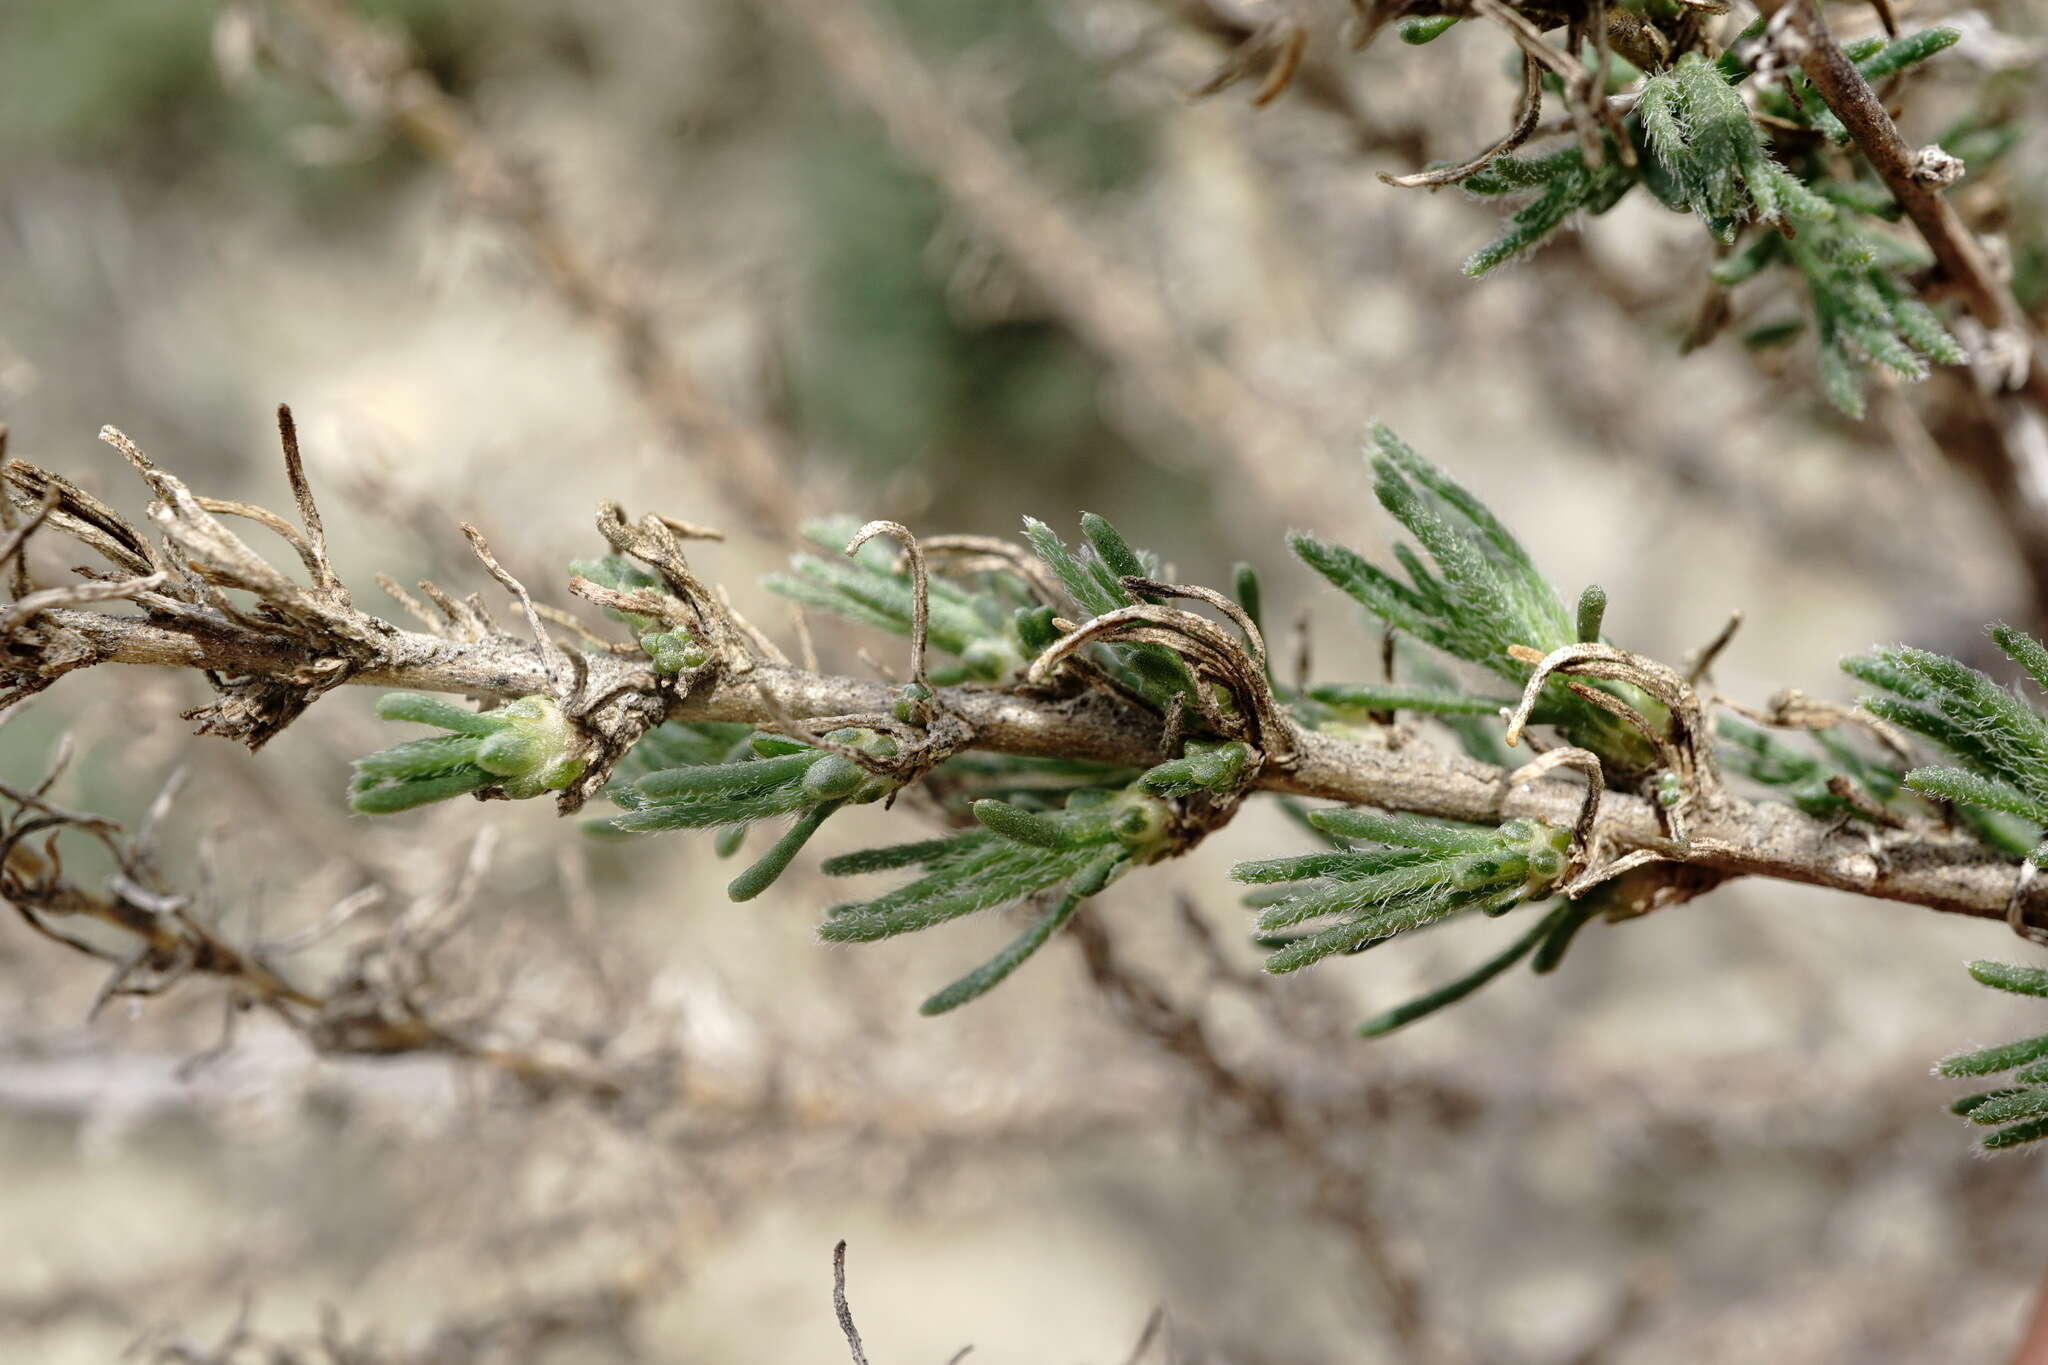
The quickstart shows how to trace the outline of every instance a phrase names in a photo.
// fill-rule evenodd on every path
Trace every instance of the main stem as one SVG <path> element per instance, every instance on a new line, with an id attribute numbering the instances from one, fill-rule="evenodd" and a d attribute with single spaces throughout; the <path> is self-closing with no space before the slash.
<path id="1" fill-rule="evenodd" d="M 1788 805 L 1733 799 L 1693 818 L 1683 844 L 1666 836 L 1649 802 L 1626 794 L 1607 796 L 1600 826 L 1614 853 L 1651 850 L 1670 860 L 1727 876 L 1750 875 L 1826 887 L 1968 916 L 2004 918 L 2015 893 L 2017 870 L 1964 832 L 1932 828 L 1873 833 L 1808 817 Z M 1569 827 L 1577 819 L 1582 793 L 1571 779 L 1512 785 L 1506 770 L 1438 752 L 1424 743 L 1378 744 L 1304 731 L 1292 762 L 1267 764 L 1257 782 L 1262 790 L 1485 824 L 1525 816 Z M 940 690 L 940 700 L 972 728 L 971 748 L 1017 755 L 1081 759 L 1143 768 L 1166 758 L 1161 718 L 1100 690 L 1069 697 L 962 685 Z M 131 617 L 68 609 L 45 612 L 43 618 L 88 640 L 98 662 L 208 669 L 230 675 L 292 676 L 310 662 L 302 648 L 242 630 L 172 629 Z M 756 723 L 890 711 L 897 694 L 888 683 L 817 673 L 781 664 L 757 664 L 748 671 L 722 670 L 671 703 L 669 720 Z M 496 697 L 548 692 L 552 683 L 537 648 L 501 638 L 467 644 L 412 632 L 395 632 L 382 665 L 353 674 L 351 683 Z M 589 687 L 595 691 L 657 685 L 644 662 L 591 654 Z M 2048 909 L 2048 886 L 2033 894 Z"/>

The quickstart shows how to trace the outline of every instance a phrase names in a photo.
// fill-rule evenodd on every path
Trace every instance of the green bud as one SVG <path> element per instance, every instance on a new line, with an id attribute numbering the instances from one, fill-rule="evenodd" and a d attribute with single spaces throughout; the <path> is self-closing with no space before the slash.
<path id="1" fill-rule="evenodd" d="M 836 754 L 827 753 L 819 758 L 809 766 L 802 779 L 802 785 L 806 794 L 816 801 L 840 800 L 848 797 L 858 790 L 867 774 L 858 764 Z"/>
<path id="2" fill-rule="evenodd" d="M 929 688 L 917 683 L 908 683 L 896 690 L 896 699 L 892 706 L 892 715 L 898 721 L 905 724 L 922 724 L 928 722 L 930 715 L 930 704 L 933 694 Z"/>
<path id="3" fill-rule="evenodd" d="M 549 698 L 529 695 L 493 711 L 479 713 L 419 694 L 399 693 L 383 697 L 377 709 L 387 718 L 435 724 L 456 734 L 410 741 L 358 760 L 350 795 L 352 808 L 367 813 L 391 813 L 496 784 L 510 797 L 523 799 L 568 786 L 584 771 L 584 760 L 573 755 L 577 737 L 558 705 Z"/>
<path id="4" fill-rule="evenodd" d="M 899 752 L 899 746 L 894 738 L 880 732 L 862 727 L 844 727 L 829 733 L 826 737 L 831 742 L 881 758 L 896 757 Z"/>
<path id="5" fill-rule="evenodd" d="M 1111 818 L 1111 828 L 1117 840 L 1141 856 L 1154 852 L 1164 845 L 1170 823 L 1171 811 L 1167 803 L 1157 798 L 1137 792 L 1126 792 L 1117 798 L 1114 804 L 1117 808 Z"/>
<path id="6" fill-rule="evenodd" d="M 1019 669 L 1023 662 L 1016 651 L 1006 641 L 995 638 L 985 638 L 976 641 L 967 647 L 960 656 L 963 668 L 970 677 L 991 682 L 1003 680 Z"/>
<path id="7" fill-rule="evenodd" d="M 1034 657 L 1057 641 L 1059 633 L 1053 624 L 1056 614 L 1050 606 L 1019 608 L 1012 616 L 1012 629 L 1024 652 Z"/>
<path id="8" fill-rule="evenodd" d="M 639 644 L 650 657 L 658 674 L 671 676 L 699 668 L 708 662 L 709 654 L 687 630 L 676 629 L 668 631 L 651 632 L 640 635 Z"/>
<path id="9" fill-rule="evenodd" d="M 545 757 L 539 740 L 521 728 L 509 727 L 481 740 L 476 749 L 475 764 L 497 776 L 515 777 L 527 774 L 540 764 Z"/>
<path id="10" fill-rule="evenodd" d="M 1405 19 L 1396 29 L 1402 42 L 1411 45 L 1423 45 L 1433 41 L 1459 22 L 1460 16 L 1438 15 Z"/>
<path id="11" fill-rule="evenodd" d="M 1517 844 L 1526 844 L 1539 838 L 1544 828 L 1539 822 L 1525 818 L 1517 818 L 1504 823 L 1498 829 L 1498 836 L 1505 842 Z"/>
<path id="12" fill-rule="evenodd" d="M 1584 589 L 1578 601 L 1576 614 L 1577 636 L 1580 642 L 1596 642 L 1600 639 L 1604 616 L 1608 603 L 1607 593 L 1599 584 L 1593 584 Z"/>

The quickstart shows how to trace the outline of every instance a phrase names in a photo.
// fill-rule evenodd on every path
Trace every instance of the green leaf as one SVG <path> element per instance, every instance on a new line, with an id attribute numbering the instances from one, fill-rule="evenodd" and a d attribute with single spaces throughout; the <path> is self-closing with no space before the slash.
<path id="1" fill-rule="evenodd" d="M 732 763 L 667 769 L 648 773 L 635 782 L 636 791 L 652 802 L 687 799 L 764 790 L 800 779 L 823 755 L 822 751 L 808 748 L 785 756 Z"/>
<path id="2" fill-rule="evenodd" d="M 1465 998 L 1519 961 L 1567 920 L 1575 907 L 1568 904 L 1554 910 L 1500 953 L 1482 963 L 1471 971 L 1417 998 L 1369 1018 L 1359 1028 L 1360 1036 L 1380 1037 Z"/>
<path id="3" fill-rule="evenodd" d="M 1002 982 L 1057 933 L 1075 913 L 1083 901 L 1100 892 L 1124 864 L 1121 854 L 1105 854 L 1076 876 L 1068 891 L 1036 922 L 983 965 L 930 996 L 919 1008 L 922 1015 L 934 1016 L 951 1011 L 980 997 Z"/>
<path id="4" fill-rule="evenodd" d="M 841 801 L 829 800 L 811 808 L 758 860 L 732 880 L 728 887 L 729 898 L 737 903 L 753 899 L 769 887 L 785 870 L 826 819 L 840 807 Z"/>
<path id="5" fill-rule="evenodd" d="M 1976 1124 L 1991 1125 L 2048 1115 L 2048 1087 L 2025 1089 L 1986 1099 L 1969 1111 L 1968 1116 Z"/>
<path id="6" fill-rule="evenodd" d="M 1936 1068 L 1940 1075 L 1955 1077 L 1989 1075 L 2013 1069 L 2048 1057 L 2048 1034 L 1996 1047 L 1951 1056 L 1943 1059 Z"/>
<path id="7" fill-rule="evenodd" d="M 1980 1145 L 1988 1151 L 2000 1150 L 2039 1140 L 2048 1136 L 2048 1117 L 2014 1124 L 1986 1137 Z"/>
<path id="8" fill-rule="evenodd" d="M 1909 788 L 1933 798 L 2011 814 L 2036 823 L 2048 823 L 2048 807 L 2004 783 L 1955 768 L 1922 767 L 1909 771 L 1903 780 Z"/>
<path id="9" fill-rule="evenodd" d="M 2048 970 L 2039 968 L 1979 959 L 1968 964 L 1968 971 L 1975 980 L 1992 988 L 2017 994 L 2048 998 Z"/>
<path id="10" fill-rule="evenodd" d="M 385 693 L 376 704 L 376 714 L 382 719 L 431 725 L 465 735 L 486 736 L 502 728 L 503 721 L 489 714 L 481 714 L 434 696 L 405 692 Z"/>
<path id="11" fill-rule="evenodd" d="M 461 766 L 434 775 L 397 780 L 385 785 L 351 792 L 350 806 L 359 813 L 378 815 L 395 813 L 462 795 L 490 784 L 494 779 L 492 775 L 475 766 Z"/>

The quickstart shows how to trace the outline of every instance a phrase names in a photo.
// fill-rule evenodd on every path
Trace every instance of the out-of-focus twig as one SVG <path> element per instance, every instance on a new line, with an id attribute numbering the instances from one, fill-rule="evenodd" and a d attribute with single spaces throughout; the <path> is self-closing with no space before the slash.
<path id="1" fill-rule="evenodd" d="M 770 4 L 808 44 L 850 97 L 880 118 L 901 153 L 928 174 L 968 220 L 1004 250 L 1079 337 L 1156 405 L 1180 420 L 1226 460 L 1229 480 L 1253 490 L 1278 516 L 1303 516 L 1313 509 L 1326 454 L 1340 433 L 1322 429 L 1329 424 L 1261 392 L 1185 335 L 1155 288 L 1103 246 L 1028 170 L 1016 149 L 977 122 L 903 39 L 866 5 L 850 0 L 770 0 Z"/>
<path id="2" fill-rule="evenodd" d="M 2031 585 L 2035 618 L 2048 621 L 2048 369 L 2039 338 L 1983 247 L 1941 191 L 1963 173 L 1962 163 L 1935 147 L 1909 147 L 1879 96 L 1833 36 L 1815 0 L 1760 0 L 1762 10 L 1796 50 L 1800 68 L 1920 233 L 1934 257 L 1942 280 L 1959 296 L 1985 335 L 1977 368 L 1994 408 L 1993 424 L 2000 437 L 1997 459 L 1965 462 L 1992 488 L 1994 505 L 2012 538 Z"/>
<path id="3" fill-rule="evenodd" d="M 395 31 L 370 23 L 345 0 L 285 0 L 313 47 L 311 73 L 358 116 L 387 122 L 450 174 L 470 202 L 506 224 L 562 304 L 604 332 L 631 387 L 678 449 L 700 459 L 706 471 L 746 517 L 766 532 L 783 532 L 795 525 L 802 507 L 785 448 L 763 423 L 722 402 L 679 356 L 637 284 L 617 268 L 600 265 L 590 245 L 561 220 L 539 175 L 496 148 L 467 106 L 441 86 Z"/>
<path id="4" fill-rule="evenodd" d="M 1120 1019 L 1180 1065 L 1214 1107 L 1237 1115 L 1252 1133 L 1274 1145 L 1296 1169 L 1307 1173 L 1312 1188 L 1304 1208 L 1342 1234 L 1359 1258 L 1384 1302 L 1388 1329 L 1399 1343 L 1404 1361 L 1431 1362 L 1458 1358 L 1429 1320 L 1422 1279 L 1399 1252 L 1376 1210 L 1377 1196 L 1370 1178 L 1335 1155 L 1335 1133 L 1269 1076 L 1233 1066 L 1219 1055 L 1202 1019 L 1181 1006 L 1155 981 L 1123 960 L 1102 917 L 1084 915 L 1073 921 L 1069 931 L 1079 945 L 1091 982 Z"/>
<path id="5" fill-rule="evenodd" d="M 158 870 L 151 846 L 156 827 L 179 798 L 175 777 L 132 838 L 110 820 L 58 807 L 45 794 L 56 772 L 31 791 L 0 783 L 0 900 L 41 936 L 110 965 L 93 1008 L 115 997 L 156 997 L 192 976 L 218 980 L 229 985 L 228 1027 L 242 1007 L 261 1006 L 295 1029 L 319 1051 L 331 1055 L 442 1054 L 477 1061 L 519 1078 L 537 1090 L 572 1089 L 601 1098 L 616 1098 L 620 1084 L 601 1067 L 575 1058 L 478 1040 L 477 1021 L 451 1025 L 427 1001 L 436 982 L 429 961 L 475 897 L 490 855 L 490 837 L 478 840 L 463 871 L 446 895 L 425 897 L 352 955 L 335 983 L 319 992 L 294 984 L 270 959 L 325 937 L 382 896 L 376 887 L 346 897 L 303 941 L 237 946 L 204 918 L 189 897 L 169 890 Z M 98 890 L 68 877 L 61 840 L 69 833 L 94 838 L 110 856 L 116 869 Z M 87 922 L 114 931 L 129 943 L 110 947 L 103 936 L 72 929 Z"/>

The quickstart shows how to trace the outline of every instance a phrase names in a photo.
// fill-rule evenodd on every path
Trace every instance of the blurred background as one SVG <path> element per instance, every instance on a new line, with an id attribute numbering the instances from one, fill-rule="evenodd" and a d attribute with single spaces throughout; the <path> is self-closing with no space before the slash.
<path id="1" fill-rule="evenodd" d="M 1284 554 L 1289 526 L 1384 551 L 1359 433 L 1381 419 L 1488 499 L 1565 589 L 1604 583 L 1616 641 L 1676 661 L 1745 613 L 1716 681 L 1752 704 L 1787 686 L 1846 699 L 1837 657 L 1883 640 L 1970 652 L 1981 621 L 2043 618 L 1994 500 L 1967 471 L 1982 401 L 1962 374 L 1878 392 L 1860 424 L 1824 406 L 1803 347 L 1677 349 L 1701 307 L 1710 243 L 1642 196 L 1484 282 L 1458 272 L 1496 222 L 1492 207 L 1379 182 L 1497 138 L 1514 100 L 1505 47 L 1483 31 L 1352 55 L 1336 37 L 1342 5 L 1298 7 L 1314 37 L 1295 87 L 1260 109 L 1246 86 L 1188 97 L 1280 3 L 1147 0 L 378 3 L 10 0 L 0 13 L 0 395 L 10 450 L 137 512 L 142 492 L 94 433 L 112 422 L 201 492 L 285 505 L 270 408 L 294 405 L 339 568 L 375 611 L 374 573 L 488 594 L 455 524 L 476 521 L 511 570 L 555 602 L 601 498 L 727 529 L 692 560 L 788 646 L 789 610 L 759 587 L 804 516 L 840 512 L 983 534 L 1099 511 L 1198 583 L 1259 563 L 1273 621 L 1307 614 L 1319 678 L 1372 677 L 1378 636 Z M 852 1306 L 875 1362 L 1122 1362 L 1160 1308 L 1147 1359 L 1201 1362 L 1999 1361 L 2015 1343 L 2043 1269 L 2037 1161 L 1977 1159 L 1927 1067 L 1958 1046 L 2036 1031 L 2026 1006 L 1973 986 L 1960 961 L 2018 951 L 2003 927 L 1779 885 L 1743 885 L 1586 938 L 1555 978 L 1511 975 L 1463 1007 L 1377 1043 L 1348 1036 L 1357 1020 L 1486 956 L 1497 937 L 1468 924 L 1288 980 L 1262 980 L 1225 867 L 1299 841 L 1276 814 L 1254 809 L 1195 853 L 1103 898 L 1091 966 L 1064 941 L 971 1010 L 924 1021 L 916 1001 L 1016 932 L 986 921 L 849 951 L 812 939 L 832 890 L 809 859 L 759 902 L 729 905 L 706 839 L 597 846 L 545 806 L 456 803 L 377 823 L 345 814 L 347 760 L 389 741 L 364 688 L 332 696 L 258 756 L 187 734 L 195 679 L 105 668 L 70 680 L 0 731 L 7 780 L 33 782 L 67 732 L 77 748 L 63 800 L 132 824 L 173 769 L 189 773 L 164 841 L 207 916 L 238 942 L 307 928 L 366 886 L 384 898 L 286 964 L 321 981 L 367 933 L 436 924 L 435 1007 L 470 1037 L 560 1063 L 552 1082 L 449 1056 L 327 1058 L 260 1013 L 222 1037 L 223 991 L 203 981 L 92 1012 L 105 971 L 22 929 L 0 944 L 0 1337 L 14 1360 L 253 1359 L 258 1337 L 320 1361 L 820 1361 L 846 1358 L 829 1297 L 832 1245 L 848 1240 Z M 2020 0 L 1972 8 L 1900 3 L 1907 24 L 1955 22 L 1967 37 L 1915 85 L 1909 137 L 1983 111 L 2040 112 L 2042 11 Z M 1957 192 L 1973 220 L 2002 231 L 2023 304 L 2041 308 L 2048 146 L 2033 138 Z M 827 666 L 860 672 L 901 645 L 813 622 Z M 871 809 L 827 826 L 825 853 L 902 832 Z M 1749 324 L 1790 310 L 1769 294 L 1736 302 Z"/>

